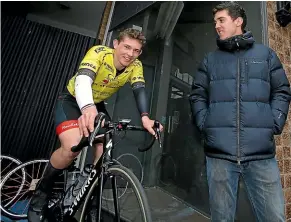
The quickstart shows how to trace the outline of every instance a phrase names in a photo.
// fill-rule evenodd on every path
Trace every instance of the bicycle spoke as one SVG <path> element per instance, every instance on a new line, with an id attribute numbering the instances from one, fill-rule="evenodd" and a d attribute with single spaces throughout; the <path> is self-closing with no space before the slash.
<path id="1" fill-rule="evenodd" d="M 12 165 L 12 161 L 7 167 L 0 171 L 3 172 L 9 167 Z"/>
<path id="2" fill-rule="evenodd" d="M 15 174 L 20 178 L 22 178 L 22 176 L 20 176 L 17 172 L 13 173 Z"/>
<path id="3" fill-rule="evenodd" d="M 39 173 L 41 168 L 41 164 L 39 164 L 39 168 L 38 169 L 36 178 L 42 178 L 44 173 L 46 170 L 48 163 L 45 163 L 45 166 L 41 177 L 39 177 Z"/>
<path id="4" fill-rule="evenodd" d="M 22 214 L 27 211 L 25 210 L 28 209 L 30 202 L 30 201 L 27 201 L 27 203 L 23 211 L 22 210 Z M 31 200 L 31 198 L 29 199 Z"/>
<path id="5" fill-rule="evenodd" d="M 16 197 L 15 196 L 14 194 L 16 194 L 20 192 L 18 191 L 15 191 L 7 193 L 2 193 L 3 196 L 11 197 L 9 196 L 12 195 L 11 199 L 12 198 Z"/>
<path id="6" fill-rule="evenodd" d="M 11 177 L 10 182 L 11 180 L 15 182 L 22 183 L 18 181 L 16 177 L 16 179 L 12 178 Z M 6 187 L 6 186 L 5 185 L 5 187 Z"/>
<path id="7" fill-rule="evenodd" d="M 32 181 L 34 178 L 33 178 L 33 175 L 32 176 L 28 172 L 26 172 L 26 176 L 28 176 Z M 32 174 L 34 174 L 32 173 Z"/>
<path id="8" fill-rule="evenodd" d="M 13 188 L 17 188 L 19 186 L 6 185 L 4 186 L 3 186 L 2 190 L 5 190 Z M 24 185 L 25 185 L 25 184 L 24 183 Z"/>
<path id="9" fill-rule="evenodd" d="M 29 202 L 30 203 L 33 196 L 31 196 L 28 201 L 27 203 L 28 203 L 29 206 Z"/>
<path id="10" fill-rule="evenodd" d="M 33 162 L 32 167 L 32 176 L 31 176 L 33 179 L 34 171 L 34 166 L 35 164 Z"/>
<path id="11" fill-rule="evenodd" d="M 29 192 L 30 191 L 25 191 L 27 192 L 23 192 L 23 194 L 17 199 L 18 200 L 14 202 L 14 203 L 11 207 L 15 206 L 15 205 L 25 194 Z"/>

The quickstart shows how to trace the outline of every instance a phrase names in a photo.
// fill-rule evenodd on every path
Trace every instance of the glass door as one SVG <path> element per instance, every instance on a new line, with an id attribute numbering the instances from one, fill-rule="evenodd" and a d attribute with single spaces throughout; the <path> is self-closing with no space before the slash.
<path id="1" fill-rule="evenodd" d="M 173 57 L 171 66 L 170 81 L 169 85 L 165 128 L 164 135 L 164 145 L 162 153 L 161 169 L 159 176 L 158 185 L 169 192 L 187 202 L 193 206 L 198 210 L 203 212 L 209 215 L 208 191 L 205 167 L 205 157 L 203 147 L 201 143 L 201 136 L 199 131 L 193 123 L 189 100 L 189 96 L 196 68 L 196 64 L 189 46 L 186 48 L 181 45 L 177 39 L 177 32 L 173 37 L 174 42 L 172 47 L 173 53 Z M 182 43 L 188 43 L 184 39 Z M 181 36 L 178 37 L 181 41 Z"/>

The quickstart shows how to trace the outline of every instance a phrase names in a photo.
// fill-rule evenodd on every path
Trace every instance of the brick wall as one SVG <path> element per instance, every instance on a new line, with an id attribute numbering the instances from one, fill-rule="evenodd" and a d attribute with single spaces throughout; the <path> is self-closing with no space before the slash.
<path id="1" fill-rule="evenodd" d="M 289 81 L 291 84 L 291 24 L 284 28 L 280 27 L 278 23 L 275 18 L 276 2 L 272 1 L 267 1 L 268 27 L 269 46 L 278 53 L 277 54 L 283 64 L 285 70 Z M 277 158 L 279 165 L 281 173 L 281 179 L 284 192 L 285 200 L 286 204 L 285 209 L 287 221 L 291 221 L 291 106 L 290 109 L 286 124 L 284 128 L 283 132 L 280 136 L 276 136 L 277 154 Z"/>

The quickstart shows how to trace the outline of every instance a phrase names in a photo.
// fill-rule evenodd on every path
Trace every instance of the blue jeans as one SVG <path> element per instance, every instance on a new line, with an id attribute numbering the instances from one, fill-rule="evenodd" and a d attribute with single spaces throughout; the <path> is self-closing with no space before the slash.
<path id="1" fill-rule="evenodd" d="M 277 162 L 275 158 L 270 159 L 247 162 L 240 165 L 236 163 L 225 160 L 207 157 L 206 156 L 207 177 L 209 190 L 211 221 L 220 222 L 230 222 L 234 221 L 236 210 L 239 177 L 241 176 L 245 184 L 246 190 L 255 215 L 257 220 L 257 221 L 268 222 L 285 222 L 284 205 L 284 201 L 283 190 L 281 185 L 280 174 Z"/>

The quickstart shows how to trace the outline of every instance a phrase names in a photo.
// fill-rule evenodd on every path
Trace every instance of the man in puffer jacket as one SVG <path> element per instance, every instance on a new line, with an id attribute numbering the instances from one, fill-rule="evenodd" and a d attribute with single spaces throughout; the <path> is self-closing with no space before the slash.
<path id="1" fill-rule="evenodd" d="M 284 199 L 278 166 L 275 156 L 275 145 L 274 136 L 282 132 L 288 113 L 291 96 L 289 83 L 281 63 L 274 51 L 264 45 L 256 44 L 251 32 L 245 30 L 247 19 L 244 9 L 236 3 L 228 2 L 216 6 L 213 11 L 216 30 L 218 34 L 217 45 L 219 49 L 208 54 L 202 62 L 194 79 L 192 91 L 189 98 L 194 119 L 204 138 L 204 142 L 206 158 L 207 176 L 209 188 L 210 208 L 212 221 L 234 221 L 236 209 L 238 184 L 240 176 L 244 180 L 249 198 L 258 221 L 269 222 L 285 221 L 284 210 Z"/>

